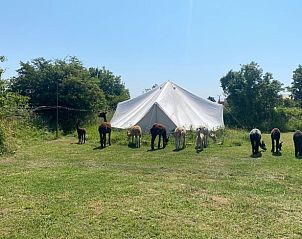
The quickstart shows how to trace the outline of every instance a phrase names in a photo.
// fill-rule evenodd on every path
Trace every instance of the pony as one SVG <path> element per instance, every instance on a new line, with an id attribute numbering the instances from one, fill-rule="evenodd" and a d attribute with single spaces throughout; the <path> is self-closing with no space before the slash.
<path id="1" fill-rule="evenodd" d="M 265 141 L 260 142 L 261 140 L 261 131 L 259 129 L 255 128 L 251 130 L 249 134 L 250 138 L 250 140 L 252 147 L 252 155 L 258 154 L 259 152 L 259 145 L 261 149 L 266 150 L 266 146 L 264 142 Z"/>
<path id="2" fill-rule="evenodd" d="M 165 148 L 169 140 L 169 137 L 167 137 L 167 132 L 165 126 L 161 124 L 157 123 L 155 123 L 150 130 L 151 136 L 151 149 L 154 150 L 154 142 L 158 134 L 159 138 L 158 143 L 158 150 L 160 147 L 161 136 L 163 139 L 163 148 Z"/>
<path id="3" fill-rule="evenodd" d="M 186 145 L 185 140 L 186 133 L 186 129 L 183 127 L 176 127 L 175 132 L 174 130 L 175 144 L 175 150 L 177 150 L 184 149 Z"/>
<path id="4" fill-rule="evenodd" d="M 302 132 L 299 130 L 298 130 L 293 134 L 293 138 L 295 150 L 295 157 L 297 158 L 302 156 Z"/>
<path id="5" fill-rule="evenodd" d="M 210 132 L 208 128 L 204 126 L 205 127 L 200 127 L 200 131 L 204 136 L 204 148 L 207 148 L 208 146 L 208 141 L 210 134 Z"/>
<path id="6" fill-rule="evenodd" d="M 279 143 L 280 137 L 281 134 L 279 129 L 278 128 L 274 128 L 273 130 L 272 128 L 271 135 L 272 147 L 271 152 L 274 153 L 275 153 L 275 149 L 277 154 L 278 154 L 280 150 L 281 152 L 282 147 L 282 143 L 284 142 Z M 276 140 L 276 145 L 275 143 Z"/>
<path id="7" fill-rule="evenodd" d="M 132 144 L 134 143 L 136 148 L 140 148 L 141 140 L 142 131 L 140 126 L 139 125 L 135 125 L 128 131 L 127 132 L 128 139 L 132 138 Z"/>
<path id="8" fill-rule="evenodd" d="M 107 112 L 100 112 L 98 116 L 98 117 L 103 118 L 104 121 L 100 125 L 98 129 L 100 137 L 100 143 L 102 148 L 106 147 L 106 134 L 108 134 L 108 144 L 111 145 L 111 124 L 108 122 L 107 121 L 106 116 Z"/>
<path id="9" fill-rule="evenodd" d="M 79 119 L 76 123 L 76 128 L 78 136 L 78 144 L 82 144 L 85 143 L 86 139 L 86 132 L 85 128 L 81 128 L 79 127 L 80 123 Z"/>
<path id="10" fill-rule="evenodd" d="M 205 143 L 205 137 L 203 133 L 202 132 L 201 128 L 197 128 L 196 131 L 196 144 L 195 148 L 197 151 L 198 152 L 203 151 Z"/>

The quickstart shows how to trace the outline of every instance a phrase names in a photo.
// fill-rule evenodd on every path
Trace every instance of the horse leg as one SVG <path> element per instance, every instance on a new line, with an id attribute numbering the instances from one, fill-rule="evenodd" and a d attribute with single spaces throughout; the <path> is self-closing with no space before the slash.
<path id="1" fill-rule="evenodd" d="M 154 150 L 154 143 L 156 136 L 154 135 L 152 135 L 151 142 L 151 149 Z"/>
<path id="2" fill-rule="evenodd" d="M 256 147 L 255 145 L 256 149 L 255 147 L 255 153 L 258 154 L 259 150 L 260 141 L 257 140 L 256 143 Z"/>
<path id="3" fill-rule="evenodd" d="M 160 149 L 160 145 L 162 136 L 159 134 L 158 143 L 158 149 Z"/>
<path id="4" fill-rule="evenodd" d="M 105 148 L 106 146 L 106 133 L 103 133 L 103 142 Z"/>
<path id="5" fill-rule="evenodd" d="M 167 140 L 166 135 L 162 135 L 163 147 L 164 148 L 165 148 L 167 144 Z"/>
<path id="6" fill-rule="evenodd" d="M 252 155 L 256 154 L 255 153 L 255 148 L 254 141 L 251 141 L 252 151 Z"/>
<path id="7" fill-rule="evenodd" d="M 274 153 L 275 151 L 275 141 L 272 137 L 272 147 L 271 152 Z M 278 143 L 277 146 L 278 148 Z"/>
<path id="8" fill-rule="evenodd" d="M 276 152 L 278 155 L 279 151 L 279 139 L 276 139 Z"/>
<path id="9" fill-rule="evenodd" d="M 302 144 L 301 140 L 298 144 L 298 154 L 301 158 L 302 154 Z"/>
<path id="10" fill-rule="evenodd" d="M 109 146 L 111 146 L 111 128 L 108 134 L 108 140 Z"/>
<path id="11" fill-rule="evenodd" d="M 296 142 L 294 142 L 295 152 L 295 157 L 299 156 L 298 155 L 298 151 L 299 151 L 298 147 L 298 143 Z"/>

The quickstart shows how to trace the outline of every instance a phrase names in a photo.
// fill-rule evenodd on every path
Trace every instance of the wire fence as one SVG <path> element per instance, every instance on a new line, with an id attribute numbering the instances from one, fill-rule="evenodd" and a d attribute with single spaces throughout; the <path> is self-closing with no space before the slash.
<path id="1" fill-rule="evenodd" d="M 73 108 L 62 106 L 38 106 L 30 109 L 33 111 L 33 112 L 41 110 L 55 109 L 59 109 L 71 111 L 86 112 L 97 113 L 100 111 L 93 110 L 79 109 Z"/>

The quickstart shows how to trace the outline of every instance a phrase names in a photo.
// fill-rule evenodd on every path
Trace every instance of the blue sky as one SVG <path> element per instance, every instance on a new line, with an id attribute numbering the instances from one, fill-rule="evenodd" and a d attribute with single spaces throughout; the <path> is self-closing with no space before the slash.
<path id="1" fill-rule="evenodd" d="M 302 1 L 298 0 L 256 0 L 252 1 L 226 0 L 217 1 L 189 0 L 118 0 L 103 1 L 93 0 L 79 1 L 73 0 L 1 0 L 0 39 L 0 55 L 6 56 L 7 61 L 0 66 L 6 68 L 5 77 L 15 76 L 20 61 L 29 61 L 38 57 L 49 59 L 62 59 L 68 56 L 77 56 L 86 67 L 105 67 L 120 76 L 133 97 L 142 93 L 144 89 L 169 80 L 202 97 L 221 95 L 220 78 L 230 70 L 239 70 L 241 65 L 255 61 L 267 72 L 272 72 L 274 77 L 288 87 L 292 81 L 292 73 L 302 61 L 302 42 L 301 19 Z"/>

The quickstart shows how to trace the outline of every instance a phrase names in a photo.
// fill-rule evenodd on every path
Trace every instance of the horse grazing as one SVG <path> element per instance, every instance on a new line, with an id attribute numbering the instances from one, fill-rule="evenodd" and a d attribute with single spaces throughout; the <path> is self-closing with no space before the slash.
<path id="1" fill-rule="evenodd" d="M 295 157 L 298 158 L 296 157 L 301 157 L 302 155 L 302 132 L 299 130 L 298 130 L 293 134 L 293 138 L 295 150 Z"/>
<path id="2" fill-rule="evenodd" d="M 260 142 L 261 140 L 261 131 L 259 129 L 255 128 L 251 130 L 249 134 L 250 138 L 250 140 L 252 147 L 252 154 L 254 155 L 259 153 L 259 146 L 264 150 L 266 150 L 266 146 L 264 142 L 265 141 Z"/>
<path id="3" fill-rule="evenodd" d="M 106 116 L 107 112 L 100 112 L 98 116 L 104 119 L 103 123 L 101 123 L 98 129 L 100 136 L 100 140 L 101 146 L 102 148 L 106 147 L 106 134 L 108 134 L 108 144 L 111 145 L 111 124 L 108 122 L 107 121 Z"/>
<path id="4" fill-rule="evenodd" d="M 207 148 L 208 144 L 208 139 L 210 135 L 210 132 L 208 128 L 206 127 L 201 127 L 199 128 L 201 132 L 204 136 L 204 148 Z"/>
<path id="5" fill-rule="evenodd" d="M 134 125 L 127 133 L 128 139 L 132 138 L 132 144 L 136 144 L 135 145 L 136 148 L 140 148 L 141 140 L 142 131 L 140 126 L 138 125 Z"/>
<path id="6" fill-rule="evenodd" d="M 160 146 L 161 137 L 163 137 L 163 148 L 165 148 L 168 142 L 169 138 L 167 136 L 167 132 L 165 126 L 161 124 L 155 123 L 150 130 L 151 136 L 151 149 L 154 150 L 154 142 L 158 134 L 159 138 L 158 143 L 158 148 L 159 150 Z"/>
<path id="7" fill-rule="evenodd" d="M 282 143 L 283 142 L 279 143 L 280 137 L 281 134 L 279 129 L 278 128 L 274 128 L 273 130 L 272 128 L 271 135 L 272 147 L 271 152 L 274 153 L 275 153 L 275 149 L 277 154 L 278 154 L 280 150 L 281 152 L 282 147 Z M 276 140 L 276 145 L 275 143 Z"/>
<path id="8" fill-rule="evenodd" d="M 81 128 L 79 127 L 80 121 L 78 120 L 76 124 L 76 128 L 78 136 L 78 144 L 80 144 L 85 143 L 86 139 L 86 132 L 85 128 Z"/>
<path id="9" fill-rule="evenodd" d="M 196 145 L 195 150 L 196 148 L 197 152 L 203 151 L 205 143 L 205 137 L 203 133 L 202 134 L 202 130 L 201 128 L 197 128 L 196 131 Z"/>
<path id="10" fill-rule="evenodd" d="M 177 150 L 184 149 L 186 145 L 185 140 L 186 133 L 186 129 L 183 127 L 177 127 L 174 132 L 175 142 L 175 150 Z"/>

